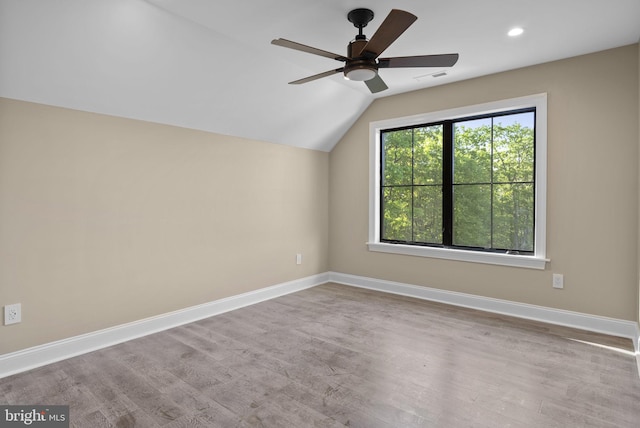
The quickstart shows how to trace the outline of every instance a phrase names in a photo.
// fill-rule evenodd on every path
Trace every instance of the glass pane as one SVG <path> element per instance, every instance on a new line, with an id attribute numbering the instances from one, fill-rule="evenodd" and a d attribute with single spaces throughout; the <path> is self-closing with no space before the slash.
<path id="1" fill-rule="evenodd" d="M 414 207 L 413 211 L 414 237 L 414 241 L 423 243 L 438 244 L 442 244 L 442 186 L 425 186 L 414 188 Z"/>
<path id="2" fill-rule="evenodd" d="M 534 251 L 534 184 L 507 184 L 494 186 L 494 211 L 493 215 L 494 239 L 494 247 L 500 249 L 530 252 Z"/>
<path id="3" fill-rule="evenodd" d="M 443 138 L 442 125 L 435 125 L 427 127 L 417 128 L 414 131 L 414 184 L 421 185 L 442 184 L 442 174 Z"/>
<path id="4" fill-rule="evenodd" d="M 383 212 L 382 225 L 382 239 L 387 240 L 411 241 L 412 237 L 412 195 L 411 186 L 405 187 L 392 187 L 383 189 L 382 208 Z"/>
<path id="5" fill-rule="evenodd" d="M 453 245 L 464 246 L 486 248 L 491 248 L 491 185 L 456 185 L 454 188 L 453 227 Z"/>
<path id="6" fill-rule="evenodd" d="M 494 121 L 494 160 L 493 164 L 494 172 L 494 182 L 498 183 L 515 182 L 532 182 L 534 178 L 534 112 L 495 117 Z"/>
<path id="7" fill-rule="evenodd" d="M 486 118 L 455 123 L 454 128 L 454 183 L 458 184 L 467 183 L 489 183 L 491 180 L 491 118 Z"/>
<path id="8" fill-rule="evenodd" d="M 412 184 L 412 129 L 386 132 L 382 133 L 382 143 L 383 147 L 382 154 L 382 165 L 383 169 L 382 173 L 383 185 L 408 185 Z"/>

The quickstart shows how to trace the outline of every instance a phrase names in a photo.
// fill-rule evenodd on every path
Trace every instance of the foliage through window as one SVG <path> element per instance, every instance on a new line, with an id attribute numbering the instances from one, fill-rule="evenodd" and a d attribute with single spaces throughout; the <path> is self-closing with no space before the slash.
<path id="1" fill-rule="evenodd" d="M 526 108 L 517 110 L 441 121 L 408 127 L 380 130 L 380 242 L 420 245 L 520 254 L 533 254 L 535 249 L 535 210 L 536 108 Z"/>

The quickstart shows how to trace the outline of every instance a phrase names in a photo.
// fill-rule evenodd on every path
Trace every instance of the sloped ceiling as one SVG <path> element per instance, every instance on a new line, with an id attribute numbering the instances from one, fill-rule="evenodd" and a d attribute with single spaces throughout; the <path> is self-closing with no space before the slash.
<path id="1" fill-rule="evenodd" d="M 167 124 L 324 151 L 329 151 L 375 98 L 635 43 L 640 39 L 640 0 L 452 0 L 442 1 L 264 0 L 242 1 L 181 0 L 0 0 L 0 96 L 4 97 Z M 372 96 L 363 83 L 346 81 L 340 74 L 302 85 L 288 85 L 287 82 L 342 66 L 337 61 L 271 45 L 270 40 L 281 37 L 343 55 L 358 30 L 345 18 L 349 10 L 362 6 L 374 10 L 375 18 L 364 31 L 370 38 L 392 8 L 407 10 L 419 18 L 382 56 L 386 57 L 459 52 L 460 60 L 452 69 L 386 69 L 379 72 L 391 89 Z M 507 36 L 508 29 L 520 25 L 525 33 L 513 39 Z M 442 77 L 431 76 L 441 71 L 448 73 Z"/>

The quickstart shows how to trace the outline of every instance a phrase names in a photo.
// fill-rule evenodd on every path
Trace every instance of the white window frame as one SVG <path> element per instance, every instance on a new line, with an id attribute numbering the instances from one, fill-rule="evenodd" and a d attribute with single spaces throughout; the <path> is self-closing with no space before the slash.
<path id="1" fill-rule="evenodd" d="M 546 255 L 546 198 L 547 168 L 547 93 L 533 95 L 415 115 L 372 122 L 370 123 L 369 182 L 369 235 L 367 245 L 370 251 L 479 263 L 537 269 L 545 269 L 547 260 Z M 477 115 L 490 114 L 532 107 L 536 107 L 536 116 L 535 213 L 535 243 L 533 255 L 522 255 L 486 252 L 480 251 L 401 244 L 384 243 L 380 241 L 380 138 L 382 130 L 411 126 Z"/>

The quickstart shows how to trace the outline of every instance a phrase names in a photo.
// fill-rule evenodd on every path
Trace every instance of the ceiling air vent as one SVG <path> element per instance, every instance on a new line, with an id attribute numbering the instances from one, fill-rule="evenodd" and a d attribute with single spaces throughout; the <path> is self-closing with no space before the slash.
<path id="1" fill-rule="evenodd" d="M 437 77 L 442 77 L 447 75 L 446 71 L 440 70 L 430 73 L 417 76 L 413 78 L 417 81 L 422 81 L 430 77 L 436 78 Z"/>

